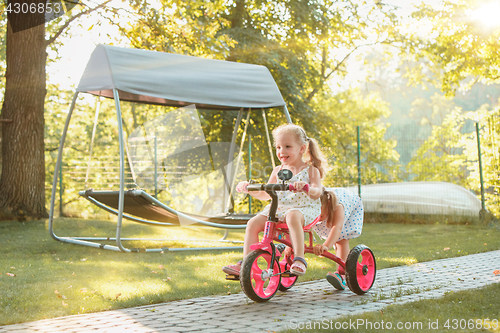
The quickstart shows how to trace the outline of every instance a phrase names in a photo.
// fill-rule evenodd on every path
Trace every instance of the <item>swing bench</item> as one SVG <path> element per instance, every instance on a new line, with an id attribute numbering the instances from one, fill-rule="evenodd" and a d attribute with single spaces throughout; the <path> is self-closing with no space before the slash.
<path id="1" fill-rule="evenodd" d="M 126 247 L 122 242 L 136 239 L 122 237 L 123 219 L 149 225 L 174 227 L 193 225 L 225 229 L 224 242 L 230 229 L 244 229 L 251 214 L 235 214 L 233 206 L 235 184 L 251 114 L 259 116 L 260 109 L 273 166 L 274 160 L 267 125 L 265 109 L 281 107 L 287 122 L 292 122 L 280 92 L 268 69 L 263 66 L 201 58 L 182 55 L 103 45 L 98 45 L 91 55 L 72 101 L 61 138 L 54 175 L 49 216 L 49 234 L 57 241 L 122 252 L 148 252 L 223 249 L 240 249 L 242 247 L 166 248 L 138 248 Z M 79 192 L 80 196 L 100 208 L 117 216 L 116 237 L 95 237 L 59 236 L 54 233 L 54 211 L 59 173 L 62 163 L 64 146 L 79 93 L 97 96 L 94 125 L 89 146 L 88 167 L 85 177 L 85 188 Z M 116 112 L 117 151 L 114 157 L 118 158 L 116 189 L 94 189 L 87 187 L 91 162 L 97 158 L 92 155 L 98 120 L 101 97 L 113 99 Z M 162 114 L 150 121 L 145 122 L 130 133 L 124 133 L 125 122 L 121 108 L 121 101 L 164 107 L 180 107 L 181 109 Z M 236 113 L 231 142 L 208 142 L 201 128 L 207 114 L 213 110 Z M 190 187 L 192 192 L 197 192 L 197 186 L 183 186 L 191 182 L 203 185 L 214 196 L 201 205 L 198 198 L 190 200 L 183 187 Z M 206 213 L 213 206 L 223 206 L 223 213 Z M 171 196 L 167 202 L 160 200 L 159 195 L 169 192 Z M 187 207 L 204 206 L 196 211 L 182 210 L 183 205 Z M 209 187 L 208 182 L 215 180 L 222 184 L 218 187 Z M 103 241 L 115 241 L 116 245 L 104 244 Z M 241 140 L 238 153 L 237 138 Z M 176 198 L 180 202 L 173 208 Z M 105 172 L 111 167 L 104 166 Z"/>

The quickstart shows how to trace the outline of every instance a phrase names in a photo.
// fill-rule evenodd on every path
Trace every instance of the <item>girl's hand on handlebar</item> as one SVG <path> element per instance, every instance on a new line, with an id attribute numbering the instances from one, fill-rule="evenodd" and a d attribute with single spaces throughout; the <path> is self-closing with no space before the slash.
<path id="1" fill-rule="evenodd" d="M 328 247 L 322 244 L 319 244 L 314 246 L 313 251 L 316 256 L 318 256 L 322 255 L 324 251 L 328 251 Z"/>
<path id="2" fill-rule="evenodd" d="M 303 192 L 301 191 L 307 192 L 309 188 L 309 184 L 305 182 L 301 181 L 300 181 L 293 183 L 294 191 L 295 192 Z"/>
<path id="3" fill-rule="evenodd" d="M 240 182 L 236 187 L 237 192 L 249 193 L 248 192 L 247 187 L 249 184 L 249 182 L 247 181 L 242 181 L 244 182 Z"/>

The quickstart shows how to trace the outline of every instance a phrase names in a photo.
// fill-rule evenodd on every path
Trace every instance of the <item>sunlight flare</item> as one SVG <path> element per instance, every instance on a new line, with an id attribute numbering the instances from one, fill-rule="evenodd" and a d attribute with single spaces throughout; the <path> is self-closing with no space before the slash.
<path id="1" fill-rule="evenodd" d="M 495 28 L 500 27 L 500 21 L 499 17 L 500 11 L 500 1 L 496 0 L 497 1 L 491 1 L 484 4 L 479 7 L 470 14 L 472 18 L 480 23 L 487 28 Z"/>

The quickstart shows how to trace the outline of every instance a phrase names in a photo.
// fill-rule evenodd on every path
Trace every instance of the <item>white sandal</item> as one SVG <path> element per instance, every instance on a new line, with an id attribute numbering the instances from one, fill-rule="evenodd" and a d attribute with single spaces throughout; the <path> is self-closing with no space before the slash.
<path id="1" fill-rule="evenodd" d="M 304 275 L 306 273 L 307 263 L 305 259 L 301 257 L 294 257 L 294 261 L 290 268 L 290 273 L 295 275 L 300 276 Z"/>

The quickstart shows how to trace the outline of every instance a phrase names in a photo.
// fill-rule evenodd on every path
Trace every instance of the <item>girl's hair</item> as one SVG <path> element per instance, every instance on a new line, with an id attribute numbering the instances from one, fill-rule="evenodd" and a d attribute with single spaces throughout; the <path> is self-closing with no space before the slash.
<path id="1" fill-rule="evenodd" d="M 328 190 L 324 187 L 322 187 L 322 192 L 320 198 L 322 208 L 326 209 L 326 225 L 329 229 L 333 227 L 333 220 L 334 212 L 339 204 L 338 199 L 334 192 Z"/>
<path id="2" fill-rule="evenodd" d="M 307 136 L 303 128 L 297 125 L 291 124 L 284 124 L 274 129 L 272 133 L 274 138 L 281 134 L 288 133 L 295 134 L 299 143 L 307 145 L 306 152 L 306 160 L 305 162 L 312 165 L 318 169 L 320 173 L 320 177 L 323 178 L 326 173 L 328 169 L 328 164 L 326 159 L 320 149 L 318 144 L 316 140 Z"/>

